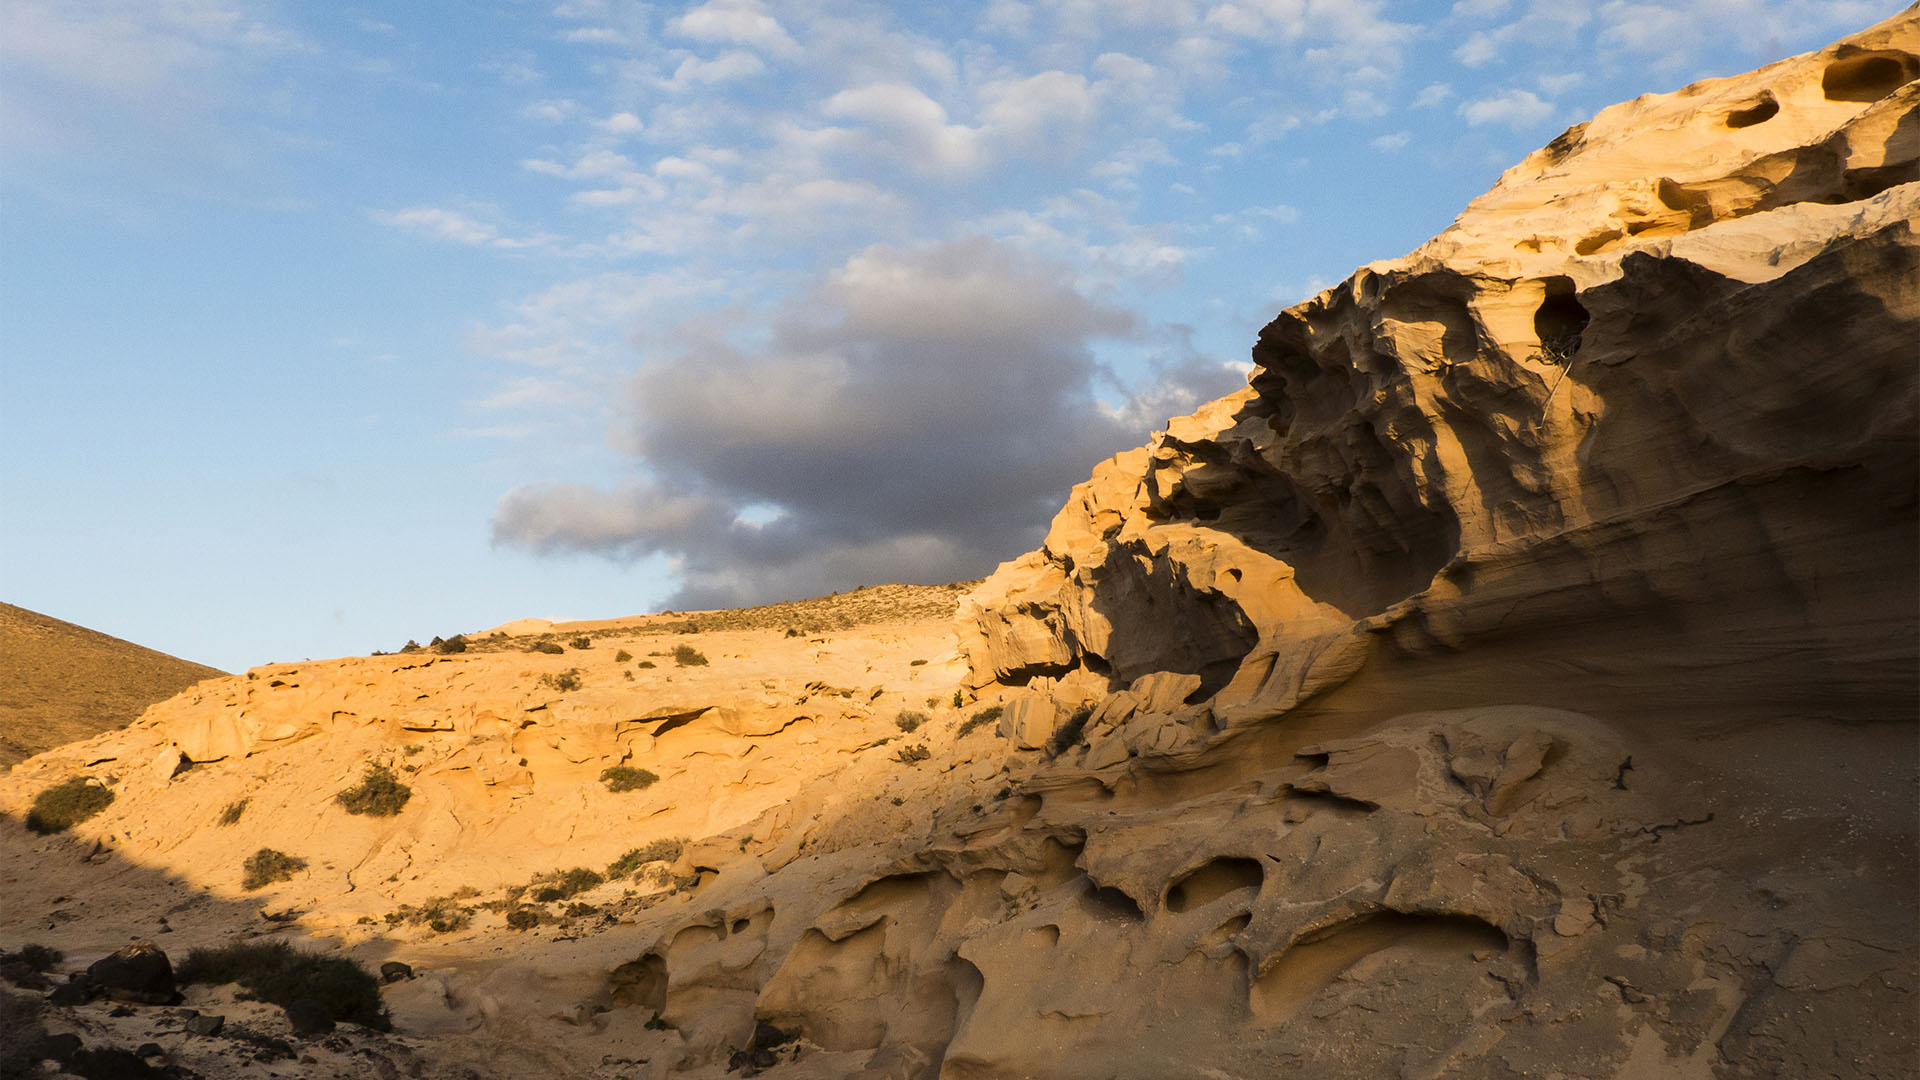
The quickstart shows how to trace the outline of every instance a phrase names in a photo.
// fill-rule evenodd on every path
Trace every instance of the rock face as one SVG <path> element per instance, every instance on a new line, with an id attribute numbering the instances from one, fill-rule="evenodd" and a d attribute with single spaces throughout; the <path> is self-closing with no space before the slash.
<path id="1" fill-rule="evenodd" d="M 271 845 L 312 868 L 273 889 L 267 932 L 324 932 L 365 961 L 409 964 L 418 976 L 386 987 L 397 1029 L 449 1075 L 945 1078 L 1392 1077 L 1733 1078 L 1913 1075 L 1920 950 L 1915 822 L 1920 600 L 1919 248 L 1920 30 L 1914 9 L 1826 51 L 1612 108 L 1527 159 L 1430 243 L 1284 313 L 1260 335 L 1251 384 L 1099 467 L 1059 514 L 1043 548 L 1001 568 L 963 603 L 957 651 L 946 622 L 875 622 L 817 637 L 702 613 L 694 637 L 630 637 L 562 656 L 479 635 L 459 657 L 375 657 L 258 669 L 158 705 L 130 729 L 30 759 L 0 783 L 0 808 L 18 816 L 37 791 L 84 771 L 118 785 L 115 802 L 68 837 L 35 838 L 8 822 L 0 928 L 82 956 L 164 912 L 182 944 L 263 930 L 238 890 L 240 852 Z M 393 769 L 414 795 L 392 819 L 349 818 L 332 800 L 372 760 Z M 678 667 L 673 644 L 713 655 Z"/>
<path id="2" fill-rule="evenodd" d="M 1093 693 L 1160 670 L 1201 675 L 1218 725 L 1257 723 L 1319 699 L 1331 709 L 1485 701 L 1480 679 L 1461 679 L 1461 653 L 1509 683 L 1578 684 L 1581 703 L 1910 717 L 1913 699 L 1916 251 L 1920 134 L 1912 12 L 1822 53 L 1613 107 L 1521 162 L 1442 234 L 1406 258 L 1372 265 L 1267 325 L 1254 349 L 1251 385 L 1099 467 L 1056 518 L 1043 548 L 1003 568 L 976 593 L 967 646 L 978 684 L 1060 678 Z"/>

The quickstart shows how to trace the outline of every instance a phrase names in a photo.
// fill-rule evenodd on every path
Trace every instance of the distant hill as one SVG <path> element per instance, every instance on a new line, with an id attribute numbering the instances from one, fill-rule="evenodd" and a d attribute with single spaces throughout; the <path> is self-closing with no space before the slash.
<path id="1" fill-rule="evenodd" d="M 0 603 L 0 769 L 54 747 L 127 725 L 150 706 L 202 680 L 227 674 L 217 669 L 178 658 L 13 605 Z"/>

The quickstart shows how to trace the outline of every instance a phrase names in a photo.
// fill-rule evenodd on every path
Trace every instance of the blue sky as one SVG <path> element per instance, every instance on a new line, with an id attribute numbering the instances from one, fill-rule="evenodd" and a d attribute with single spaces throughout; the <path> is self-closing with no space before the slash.
<path id="1" fill-rule="evenodd" d="M 1282 307 L 1428 238 L 1522 155 L 1611 102 L 1811 50 L 1899 9 L 1863 0 L 1234 0 L 1016 0 L 938 5 L 743 0 L 342 6 L 223 0 L 3 0 L 0 74 L 0 598 L 222 668 L 369 651 L 527 616 L 596 617 L 818 594 L 868 582 L 976 577 L 1035 543 L 1070 484 L 1174 415 L 1240 384 L 1255 331 Z"/>

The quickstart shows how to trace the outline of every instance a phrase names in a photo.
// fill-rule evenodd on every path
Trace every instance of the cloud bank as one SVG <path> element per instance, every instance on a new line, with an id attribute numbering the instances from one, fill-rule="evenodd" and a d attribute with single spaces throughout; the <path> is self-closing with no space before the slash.
<path id="1" fill-rule="evenodd" d="M 917 250 L 875 246 L 856 254 L 760 327 L 693 321 L 678 328 L 679 349 L 646 361 L 632 381 L 624 421 L 636 472 L 617 488 L 553 482 L 516 488 L 501 499 L 493 524 L 495 542 L 540 553 L 581 552 L 623 559 L 668 555 L 681 581 L 675 608 L 751 603 L 887 580 L 954 580 L 981 574 L 1033 544 L 1069 489 L 1097 460 L 1140 442 L 1146 428 L 1238 386 L 1243 376 L 1175 347 L 1141 383 L 1124 384 L 1094 360 L 1093 341 L 1139 336 L 1132 315 L 1081 294 L 1069 268 L 983 237 Z"/>

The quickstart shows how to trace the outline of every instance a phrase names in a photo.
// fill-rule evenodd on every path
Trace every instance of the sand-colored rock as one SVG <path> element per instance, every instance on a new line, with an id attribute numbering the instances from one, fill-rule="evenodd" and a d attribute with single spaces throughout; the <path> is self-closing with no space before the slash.
<path id="1" fill-rule="evenodd" d="M 1435 240 L 1284 313 L 1261 334 L 1252 384 L 1102 465 L 1071 495 L 1040 550 L 1008 564 L 967 596 L 954 638 L 955 590 L 873 590 L 774 610 L 509 627 L 592 647 L 534 654 L 529 638 L 477 636 L 469 650 L 273 666 L 195 687 L 126 729 L 33 758 L 0 782 L 0 809 L 16 819 L 39 790 L 79 773 L 110 781 L 119 797 L 70 836 L 38 839 L 7 823 L 0 936 L 59 944 L 82 966 L 138 934 L 171 949 L 248 934 L 309 935 L 367 962 L 405 960 L 418 976 L 386 988 L 399 1031 L 367 1054 L 433 1075 L 866 1078 L 1462 1077 L 1669 1078 L 1912 1076 L 1920 966 L 1916 840 L 1917 507 L 1916 20 L 1914 10 L 1825 51 L 1612 108 L 1520 164 Z M 674 838 L 636 875 L 542 902 L 534 878 Z M 352 818 L 333 799 L 372 763 L 390 768 L 414 793 L 396 818 Z M 309 860 L 294 880 L 242 892 L 239 861 L 265 845 Z M 615 794 L 599 781 L 615 765 L 656 774 L 651 787 Z M 433 904 L 465 927 L 405 917 Z M 673 646 L 697 648 L 710 663 L 678 666 Z"/>

